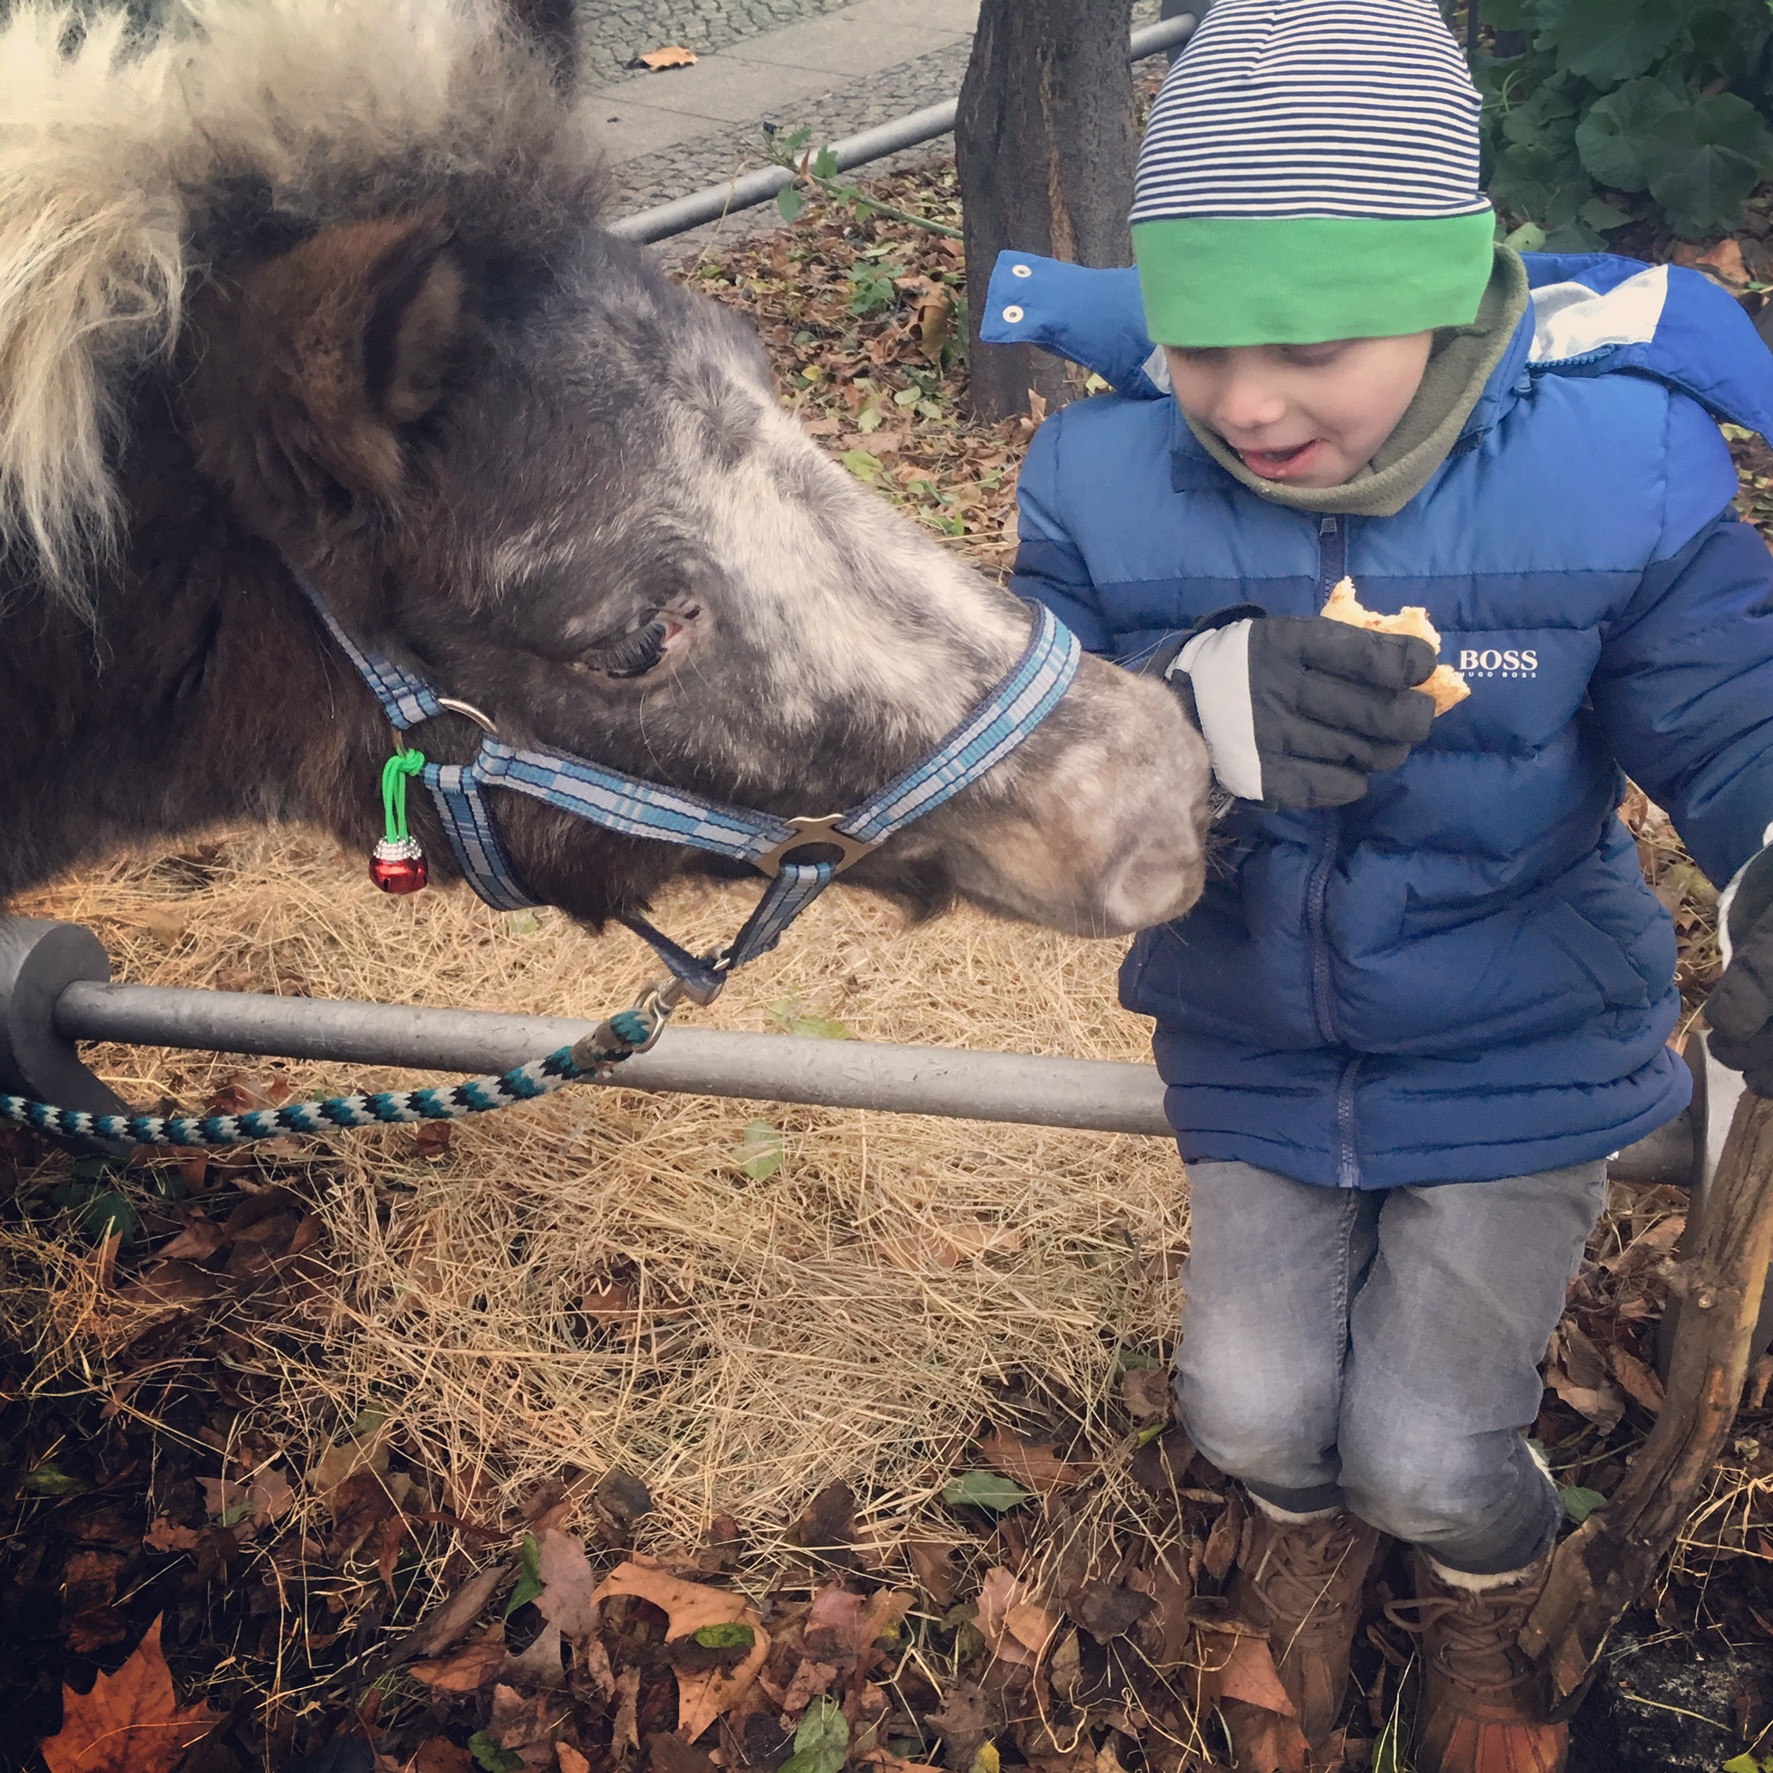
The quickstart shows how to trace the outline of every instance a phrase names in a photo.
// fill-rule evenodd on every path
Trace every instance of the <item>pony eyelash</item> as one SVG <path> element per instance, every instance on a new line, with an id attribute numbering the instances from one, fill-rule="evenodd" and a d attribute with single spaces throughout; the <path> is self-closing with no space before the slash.
<path id="1" fill-rule="evenodd" d="M 608 677 L 627 679 L 641 676 L 655 667 L 662 659 L 668 634 L 667 623 L 663 615 L 655 615 L 646 625 L 610 645 L 597 651 L 587 663 Z"/>

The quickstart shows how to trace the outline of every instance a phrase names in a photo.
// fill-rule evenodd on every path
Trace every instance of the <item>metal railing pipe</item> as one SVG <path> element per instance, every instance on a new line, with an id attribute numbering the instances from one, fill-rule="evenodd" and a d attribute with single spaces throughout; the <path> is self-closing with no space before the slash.
<path id="1" fill-rule="evenodd" d="M 1154 1067 L 1129 1063 L 672 1027 L 652 1050 L 624 1061 L 610 1081 L 619 1087 L 1171 1137 L 1162 1112 L 1163 1086 Z M 437 1008 L 78 981 L 63 988 L 53 1011 L 54 1032 L 67 1039 L 471 1073 L 498 1073 L 574 1042 L 592 1030 L 590 1021 Z"/>
<path id="2" fill-rule="evenodd" d="M 770 200 L 796 176 L 784 167 L 770 166 L 617 220 L 610 227 L 612 234 L 641 243 L 655 242 Z M 954 127 L 959 99 L 947 100 L 828 144 L 840 172 L 944 135 Z M 1184 13 L 1133 33 L 1129 41 L 1129 59 L 1136 61 L 1181 45 L 1199 23 L 1195 13 Z"/>

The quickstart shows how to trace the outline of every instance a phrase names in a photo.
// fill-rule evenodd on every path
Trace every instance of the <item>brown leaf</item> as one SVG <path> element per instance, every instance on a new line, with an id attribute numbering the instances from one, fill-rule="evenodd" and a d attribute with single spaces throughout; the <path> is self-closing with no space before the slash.
<path id="1" fill-rule="evenodd" d="M 590 1773 L 591 1764 L 587 1757 L 569 1743 L 561 1742 L 556 1744 L 556 1754 L 560 1773 Z"/>
<path id="2" fill-rule="evenodd" d="M 830 1583 L 815 1594 L 804 1623 L 803 1639 L 808 1655 L 821 1661 L 853 1663 L 871 1644 L 871 1638 L 864 1642 L 862 1620 L 863 1596 Z"/>
<path id="3" fill-rule="evenodd" d="M 448 1121 L 426 1121 L 414 1130 L 413 1141 L 414 1154 L 424 1160 L 437 1163 L 446 1157 L 450 1149 L 454 1134 L 453 1124 Z"/>
<path id="4" fill-rule="evenodd" d="M 134 1281 L 118 1289 L 116 1296 L 121 1304 L 143 1307 L 188 1306 L 205 1302 L 215 1297 L 222 1287 L 221 1279 L 209 1272 L 184 1261 L 162 1260 L 145 1269 Z"/>
<path id="5" fill-rule="evenodd" d="M 638 1749 L 637 1709 L 641 1669 L 634 1667 L 624 1670 L 617 1680 L 618 1703 L 613 1727 L 611 1748 L 618 1754 L 624 1749 Z"/>
<path id="6" fill-rule="evenodd" d="M 783 1728 L 789 1728 L 813 1700 L 826 1692 L 837 1677 L 838 1671 L 835 1666 L 809 1657 L 800 1662 L 782 1700 Z"/>
<path id="7" fill-rule="evenodd" d="M 1011 1433 L 996 1431 L 979 1441 L 979 1451 L 992 1466 L 1005 1475 L 1043 1494 L 1074 1484 L 1082 1476 L 1078 1468 L 1059 1459 L 1053 1446 L 1030 1443 Z"/>
<path id="8" fill-rule="evenodd" d="M 1235 1557 L 1242 1532 L 1244 1515 L 1235 1490 L 1228 1493 L 1226 1506 L 1212 1525 L 1205 1550 L 1202 1567 L 1215 1582 L 1223 1582 Z"/>
<path id="9" fill-rule="evenodd" d="M 1129 1369 L 1121 1377 L 1120 1387 L 1122 1398 L 1135 1422 L 1143 1423 L 1166 1420 L 1172 1412 L 1174 1400 L 1169 1373 L 1162 1367 Z"/>
<path id="10" fill-rule="evenodd" d="M 1145 1489 L 1162 1494 L 1181 1488 L 1187 1478 L 1197 1452 L 1180 1426 L 1172 1426 L 1155 1440 L 1138 1449 L 1129 1464 L 1130 1476 Z"/>
<path id="11" fill-rule="evenodd" d="M 420 1622 L 405 1645 L 411 1654 L 421 1657 L 436 1656 L 456 1643 L 481 1612 L 498 1586 L 508 1567 L 503 1564 L 496 1564 L 472 1576 L 450 1599 Z"/>
<path id="12" fill-rule="evenodd" d="M 853 1538 L 854 1493 L 847 1484 L 839 1480 L 829 1484 L 816 1495 L 795 1524 L 793 1534 L 796 1543 L 807 1548 L 834 1548 L 847 1546 Z"/>
<path id="13" fill-rule="evenodd" d="M 1606 1366 L 1596 1346 L 1567 1320 L 1554 1335 L 1545 1368 L 1545 1382 L 1566 1404 L 1607 1433 L 1617 1425 L 1624 1413 L 1624 1399 L 1608 1379 Z"/>
<path id="14" fill-rule="evenodd" d="M 708 1756 L 679 1738 L 666 1733 L 656 1732 L 647 1737 L 648 1763 L 650 1773 L 715 1773 L 715 1764 Z"/>
<path id="15" fill-rule="evenodd" d="M 607 1650 L 600 1639 L 593 1638 L 582 1647 L 583 1667 L 587 1677 L 606 1702 L 616 1696 L 617 1684 Z"/>
<path id="16" fill-rule="evenodd" d="M 490 1716 L 485 1733 L 498 1747 L 520 1750 L 549 1737 L 558 1720 L 559 1700 L 545 1693 L 526 1696 L 507 1684 L 495 1685 Z"/>
<path id="17" fill-rule="evenodd" d="M 99 1649 L 122 1642 L 132 1635 L 133 1628 L 130 1621 L 112 1606 L 105 1605 L 80 1611 L 67 1621 L 65 1630 L 67 1646 L 77 1654 L 90 1655 Z"/>
<path id="18" fill-rule="evenodd" d="M 193 1208 L 182 1230 L 160 1250 L 162 1258 L 201 1261 L 215 1254 L 225 1240 L 223 1228 L 198 1208 Z"/>
<path id="19" fill-rule="evenodd" d="M 698 59 L 695 53 L 682 46 L 670 45 L 639 55 L 632 64 L 644 67 L 652 71 L 661 71 L 694 65 Z"/>
<path id="20" fill-rule="evenodd" d="M 1270 1710 L 1236 1701 L 1226 1701 L 1220 1709 L 1236 1752 L 1236 1765 L 1245 1768 L 1262 1768 L 1271 1773 L 1307 1773 L 1314 1764 L 1308 1742 L 1295 1719 Z M 1333 1764 L 1339 1764 L 1343 1757 L 1338 1753 Z"/>
<path id="21" fill-rule="evenodd" d="M 441 1692 L 463 1693 L 474 1692 L 492 1682 L 506 1660 L 506 1651 L 501 1630 L 488 1637 L 461 1647 L 445 1657 L 410 1661 L 405 1671 L 420 1682 Z"/>
<path id="22" fill-rule="evenodd" d="M 676 1640 L 708 1625 L 741 1622 L 753 1630 L 752 1648 L 733 1668 L 701 1671 L 674 1670 L 679 1692 L 679 1735 L 692 1742 L 749 1689 L 769 1652 L 770 1640 L 757 1614 L 743 1595 L 682 1580 L 657 1567 L 630 1560 L 618 1566 L 591 1594 L 593 1604 L 615 1593 L 635 1596 L 661 1608 L 667 1615 L 667 1640 Z"/>
<path id="23" fill-rule="evenodd" d="M 63 1727 L 40 1745 L 39 1751 L 53 1773 L 170 1773 L 185 1751 L 222 1719 L 203 1702 L 185 1708 L 178 1705 L 161 1645 L 161 1621 L 158 1616 L 136 1648 L 115 1675 L 99 1674 L 91 1693 L 82 1695 L 63 1687 Z"/>
<path id="24" fill-rule="evenodd" d="M 175 1523 L 161 1516 L 152 1522 L 143 1536 L 143 1543 L 153 1550 L 164 1553 L 193 1550 L 197 1543 L 198 1535 L 195 1529 Z"/>
<path id="25" fill-rule="evenodd" d="M 1128 1633 L 1155 1605 L 1151 1596 L 1139 1593 L 1128 1587 L 1098 1579 L 1085 1585 L 1067 1597 L 1067 1609 L 1075 1620 L 1100 1642 Z"/>
<path id="26" fill-rule="evenodd" d="M 341 1563 L 357 1551 L 396 1509 L 382 1473 L 361 1468 L 330 1493 L 327 1505 L 335 1524 L 327 1543 L 328 1556 L 336 1563 Z"/>
<path id="27" fill-rule="evenodd" d="M 912 1539 L 905 1542 L 904 1549 L 917 1581 L 939 1609 L 945 1610 L 954 1604 L 953 1565 L 956 1549 L 953 1544 L 921 1539 Z"/>
<path id="28" fill-rule="evenodd" d="M 521 1677 L 526 1683 L 549 1688 L 564 1687 L 566 1679 L 561 1627 L 549 1620 L 538 1635 L 523 1652 L 509 1657 L 502 1672 L 504 1678 Z"/>
<path id="29" fill-rule="evenodd" d="M 1214 1697 L 1241 1701 L 1290 1719 L 1298 1715 L 1278 1676 L 1266 1639 L 1246 1634 L 1212 1634 L 1205 1679 Z"/>
<path id="30" fill-rule="evenodd" d="M 1017 1666 L 1032 1668 L 1036 1662 L 1040 1639 L 1032 1649 L 1023 1640 L 1021 1634 L 1012 1630 L 1010 1620 L 1012 1610 L 1030 1603 L 1029 1590 L 1006 1568 L 999 1566 L 987 1571 L 977 1601 L 978 1627 L 987 1647 L 998 1660 Z"/>
<path id="31" fill-rule="evenodd" d="M 1664 1386 L 1655 1371 L 1619 1345 L 1609 1350 L 1609 1358 L 1614 1377 L 1627 1395 L 1652 1415 L 1659 1413 L 1664 1401 Z"/>
<path id="32" fill-rule="evenodd" d="M 467 1749 L 441 1736 L 432 1736 L 421 1743 L 415 1753 L 410 1764 L 410 1773 L 474 1773 L 475 1764 Z"/>
<path id="33" fill-rule="evenodd" d="M 599 1612 L 592 1598 L 598 1582 L 580 1542 L 558 1529 L 549 1527 L 537 1534 L 538 1568 L 544 1589 L 534 1602 L 544 1618 L 558 1625 L 565 1638 L 576 1643 L 594 1637 L 599 1627 Z"/>

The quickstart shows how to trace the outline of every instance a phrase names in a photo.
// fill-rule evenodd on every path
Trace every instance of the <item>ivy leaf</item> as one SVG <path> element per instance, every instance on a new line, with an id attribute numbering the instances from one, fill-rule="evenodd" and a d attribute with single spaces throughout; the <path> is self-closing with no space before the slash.
<path id="1" fill-rule="evenodd" d="M 867 451 L 858 448 L 846 451 L 838 459 L 858 478 L 871 485 L 878 483 L 882 469 L 882 464 L 879 458 Z"/>
<path id="2" fill-rule="evenodd" d="M 538 1543 L 532 1534 L 525 1534 L 520 1553 L 520 1572 L 506 1605 L 505 1616 L 508 1620 L 516 1610 L 540 1596 L 545 1586 L 540 1571 Z"/>
<path id="3" fill-rule="evenodd" d="M 1561 69 L 1603 87 L 1641 75 L 1668 49 L 1683 28 L 1682 8 L 1662 0 L 1551 0 L 1541 8 L 1546 18 L 1546 34 L 1558 55 Z"/>
<path id="4" fill-rule="evenodd" d="M 821 149 L 812 162 L 811 171 L 815 178 L 830 180 L 834 178 L 839 170 L 836 156 L 829 146 Z"/>
<path id="5" fill-rule="evenodd" d="M 1743 203 L 1773 164 L 1773 136 L 1751 104 L 1731 93 L 1717 93 L 1668 113 L 1656 122 L 1649 134 L 1646 161 L 1651 195 L 1663 206 L 1678 233 L 1697 239 L 1730 232 L 1741 220 Z"/>
<path id="6" fill-rule="evenodd" d="M 782 1765 L 777 1773 L 839 1773 L 847 1757 L 849 1741 L 849 1725 L 837 1703 L 825 1695 L 816 1701 L 808 1710 L 796 1732 L 794 1751 Z"/>
<path id="7" fill-rule="evenodd" d="M 949 1482 L 942 1491 L 942 1500 L 950 1505 L 980 1507 L 995 1513 L 1004 1513 L 1034 1498 L 1032 1492 L 995 1472 L 984 1470 L 972 1470 Z"/>
<path id="8" fill-rule="evenodd" d="M 1649 131 L 1664 116 L 1681 107 L 1681 100 L 1660 79 L 1642 78 L 1631 81 L 1595 102 L 1577 128 L 1574 139 L 1585 168 L 1601 184 L 1623 192 L 1640 192 L 1648 188 L 1649 175 L 1644 156 Z"/>
<path id="9" fill-rule="evenodd" d="M 1594 1489 L 1571 1485 L 1560 1490 L 1560 1500 L 1567 1518 L 1579 1525 L 1597 1509 L 1605 1505 L 1608 1497 Z"/>
<path id="10" fill-rule="evenodd" d="M 476 1765 L 486 1773 L 519 1773 L 525 1764 L 521 1755 L 500 1745 L 484 1732 L 477 1732 L 468 1739 L 467 1747 Z"/>
<path id="11" fill-rule="evenodd" d="M 730 1621 L 711 1624 L 701 1627 L 692 1634 L 693 1640 L 699 1646 L 711 1649 L 728 1649 L 735 1648 L 749 1650 L 755 1642 L 755 1634 L 751 1626 L 741 1621 Z"/>
<path id="12" fill-rule="evenodd" d="M 743 1140 L 734 1155 L 740 1172 L 751 1181 L 765 1181 L 780 1169 L 785 1153 L 785 1142 L 781 1132 L 764 1119 L 754 1119 L 747 1124 Z"/>
<path id="13" fill-rule="evenodd" d="M 792 223 L 798 218 L 804 207 L 804 200 L 797 187 L 790 183 L 777 192 L 776 202 L 779 212 L 785 221 Z"/>

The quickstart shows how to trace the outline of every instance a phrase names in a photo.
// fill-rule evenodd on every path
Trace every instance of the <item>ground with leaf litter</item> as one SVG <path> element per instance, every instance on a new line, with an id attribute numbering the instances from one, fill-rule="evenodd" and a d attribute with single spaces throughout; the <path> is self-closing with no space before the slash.
<path id="1" fill-rule="evenodd" d="M 1265 1650 L 1222 1626 L 1243 1508 L 1172 1423 L 1165 1371 L 1185 1224 L 1174 1165 L 1158 1143 L 651 1101 L 621 1092 L 473 1126 L 111 1170 L 7 1137 L 1 1157 L 0 1699 L 10 1715 L 0 1763 L 70 1773 L 277 1773 L 758 1772 L 1187 1772 L 1224 1761 L 1223 1713 L 1265 1719 L 1275 1767 L 1297 1766 L 1301 1747 Z M 988 570 L 1008 561 L 1023 425 L 985 431 L 964 421 L 960 255 L 946 234 L 816 201 L 792 228 L 683 268 L 689 281 L 758 321 L 793 406 L 849 469 Z M 435 902 L 395 912 L 311 845 L 224 838 L 73 881 L 32 907 L 100 926 L 127 976 L 251 989 L 451 1000 L 581 1013 L 632 965 L 540 918 Z M 1773 1708 L 1773 1364 L 1755 1368 L 1732 1449 L 1579 1721 L 1578 1767 L 1760 1770 Z M 1136 1055 L 1141 1031 L 1111 1009 L 1112 954 L 967 918 L 904 936 L 852 901 L 720 1008 L 730 1027 Z M 1550 1352 L 1538 1435 L 1575 1519 L 1601 1505 L 1660 1408 L 1653 1345 L 1685 1202 L 1677 1190 L 1617 1187 Z M 115 1052 L 104 1068 L 135 1099 L 238 1107 L 355 1080 L 299 1069 Z M 1660 813 L 1635 796 L 1625 809 L 1651 883 L 1675 916 L 1692 1015 L 1717 972 L 1713 898 Z M 1406 1767 L 1410 1642 L 1377 1622 L 1360 1645 L 1347 1741 L 1352 1766 Z M 954 226 L 953 174 L 941 165 L 868 188 L 883 203 Z M 1773 521 L 1773 458 L 1737 438 L 1747 510 Z M 1712 248 L 1713 272 L 1748 288 L 1766 230 Z M 712 890 L 672 908 L 694 930 L 730 924 L 733 900 Z M 1038 1025 L 990 1021 L 1008 979 L 1046 1004 Z M 1400 1576 L 1391 1562 L 1374 1572 L 1372 1618 Z"/>

